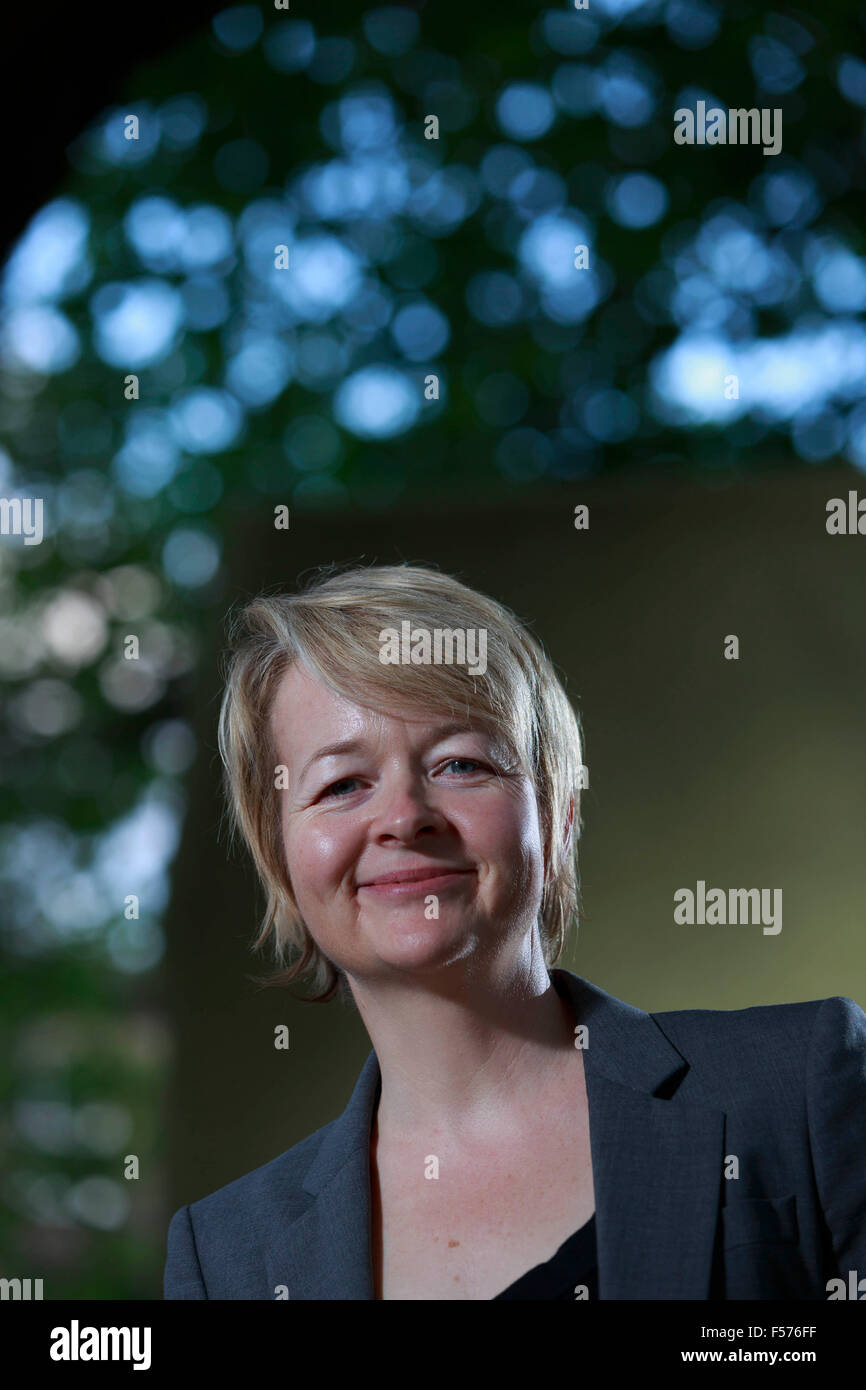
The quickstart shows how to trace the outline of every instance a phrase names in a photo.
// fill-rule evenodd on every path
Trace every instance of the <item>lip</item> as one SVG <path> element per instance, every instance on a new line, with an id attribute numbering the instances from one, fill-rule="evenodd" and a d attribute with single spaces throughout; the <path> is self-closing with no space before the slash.
<path id="1" fill-rule="evenodd" d="M 358 885 L 358 891 L 368 891 L 387 896 L 401 896 L 413 893 L 430 892 L 465 877 L 474 870 L 443 867 L 439 868 L 432 867 L 398 871 L 383 876 L 376 880 Z"/>

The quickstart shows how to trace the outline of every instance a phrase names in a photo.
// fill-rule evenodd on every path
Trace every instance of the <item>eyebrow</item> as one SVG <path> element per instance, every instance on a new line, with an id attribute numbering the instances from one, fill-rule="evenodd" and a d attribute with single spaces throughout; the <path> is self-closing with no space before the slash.
<path id="1" fill-rule="evenodd" d="M 306 762 L 299 775 L 299 781 L 303 779 L 314 763 L 329 757 L 358 752 L 364 747 L 364 739 L 350 738 L 325 745 L 314 753 Z M 480 734 L 486 737 L 490 737 L 484 729 L 460 721 L 453 721 L 436 728 L 429 741 L 434 744 L 454 735 L 460 733 Z"/>

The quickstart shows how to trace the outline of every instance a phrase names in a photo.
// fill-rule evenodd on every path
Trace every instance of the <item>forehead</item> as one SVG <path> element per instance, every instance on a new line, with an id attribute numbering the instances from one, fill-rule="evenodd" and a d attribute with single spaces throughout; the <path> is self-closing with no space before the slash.
<path id="1" fill-rule="evenodd" d="M 270 718 L 270 728 L 277 746 L 289 748 L 306 745 L 335 730 L 359 732 L 374 713 L 342 697 L 316 678 L 302 666 L 295 662 L 281 677 L 273 700 Z"/>
<path id="2" fill-rule="evenodd" d="M 424 715 L 414 708 L 400 709 L 398 705 L 389 713 L 366 707 L 344 697 L 319 680 L 302 665 L 295 663 L 281 677 L 272 704 L 270 725 L 275 744 L 286 752 L 300 751 L 338 736 L 375 736 L 385 731 L 389 725 L 406 724 L 419 733 L 449 722 L 446 714 L 433 710 Z"/>

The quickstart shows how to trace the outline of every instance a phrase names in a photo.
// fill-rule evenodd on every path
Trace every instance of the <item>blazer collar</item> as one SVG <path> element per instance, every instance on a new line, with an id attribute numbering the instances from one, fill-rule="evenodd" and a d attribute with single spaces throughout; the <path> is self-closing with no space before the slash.
<path id="1" fill-rule="evenodd" d="M 681 1087 L 690 1067 L 649 1014 L 624 1002 L 568 970 L 552 970 L 552 984 L 571 1001 L 577 1022 L 588 1026 L 584 1053 L 596 1211 L 599 1293 L 603 1299 L 705 1299 L 709 1294 L 713 1247 L 723 1176 L 724 1113 L 700 1102 L 700 1084 Z M 272 1282 L 303 1288 L 308 1299 L 373 1299 L 370 1245 L 370 1137 L 381 1081 L 377 1055 L 370 1051 L 345 1110 L 329 1127 L 302 1185 L 316 1200 L 277 1240 L 266 1261 Z"/>

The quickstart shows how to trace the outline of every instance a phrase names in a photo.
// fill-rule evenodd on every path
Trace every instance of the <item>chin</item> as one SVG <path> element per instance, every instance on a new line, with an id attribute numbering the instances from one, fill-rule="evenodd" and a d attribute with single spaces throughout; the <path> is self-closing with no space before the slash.
<path id="1" fill-rule="evenodd" d="M 384 965 L 402 969 L 429 970 L 441 969 L 462 958 L 471 951 L 475 934 L 448 923 L 442 919 L 423 922 L 402 920 L 396 913 L 392 920 L 379 922 L 365 934 L 373 957 Z"/>

